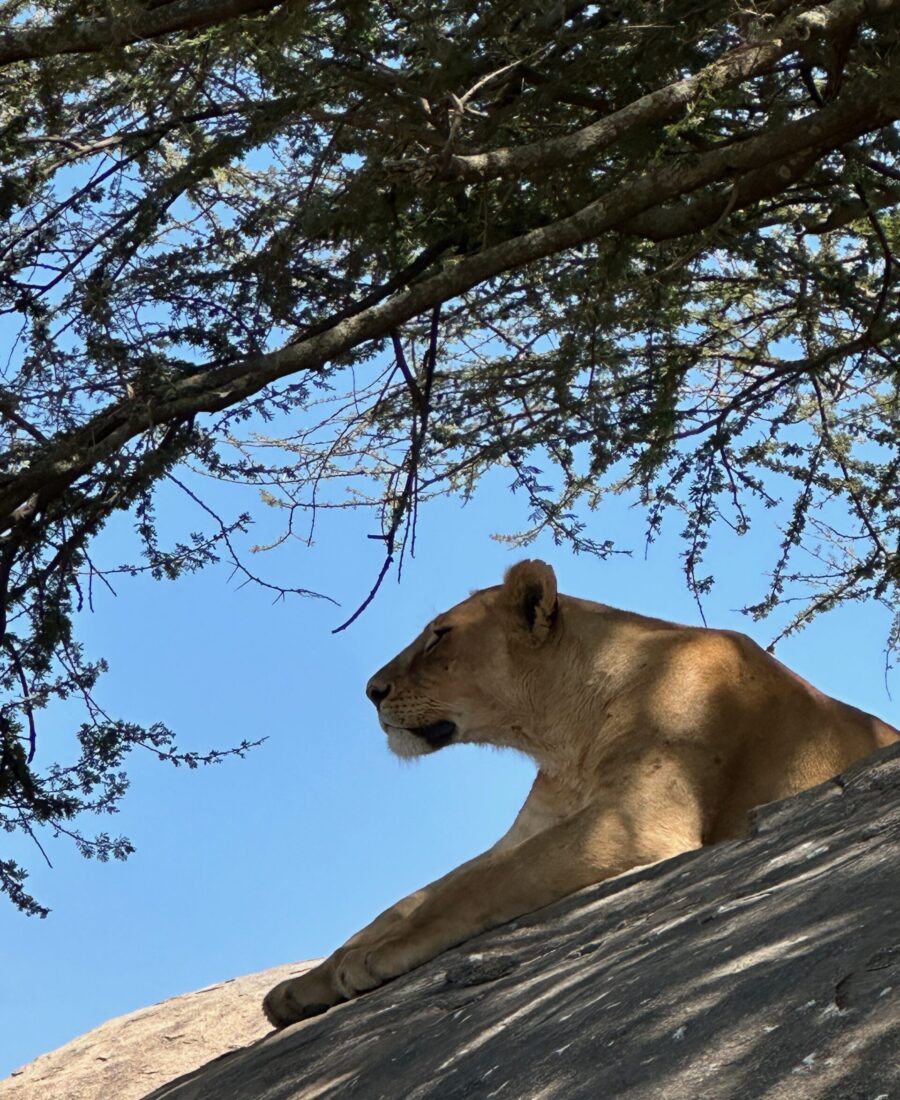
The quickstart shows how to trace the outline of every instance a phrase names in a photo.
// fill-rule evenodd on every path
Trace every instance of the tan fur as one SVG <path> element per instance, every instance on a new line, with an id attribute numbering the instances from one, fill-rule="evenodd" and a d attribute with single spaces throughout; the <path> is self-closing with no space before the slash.
<path id="1" fill-rule="evenodd" d="M 785 797 L 830 778 L 855 760 L 899 738 L 900 732 L 874 717 L 822 694 L 742 634 L 676 625 L 557 593 L 554 572 L 543 562 L 525 561 L 509 569 L 502 586 L 480 591 L 435 619 L 417 639 L 375 675 L 367 686 L 392 750 L 403 758 L 425 754 L 454 741 L 513 747 L 532 756 L 539 768 L 535 784 L 509 832 L 490 850 L 390 908 L 314 970 L 274 987 L 263 1007 L 276 1027 L 310 1016 L 407 971 L 472 936 L 627 869 L 742 834 L 753 806 Z"/>

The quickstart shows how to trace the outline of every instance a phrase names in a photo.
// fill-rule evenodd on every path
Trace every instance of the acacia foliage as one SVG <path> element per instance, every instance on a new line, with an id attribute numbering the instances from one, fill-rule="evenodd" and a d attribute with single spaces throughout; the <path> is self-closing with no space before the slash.
<path id="1" fill-rule="evenodd" d="M 710 587 L 703 552 L 721 523 L 743 532 L 761 512 L 781 509 L 783 537 L 766 592 L 748 593 L 748 611 L 760 616 L 795 600 L 786 632 L 841 601 L 872 598 L 895 605 L 898 574 L 898 306 L 900 56 L 897 0 L 834 0 L 830 3 L 533 3 L 528 0 L 428 3 L 80 0 L 37 4 L 0 2 L 0 311 L 8 347 L 0 390 L 0 819 L 7 830 L 68 832 L 86 854 L 127 856 L 129 841 L 81 831 L 79 813 L 113 811 L 128 783 L 123 760 L 134 745 L 195 765 L 163 726 L 143 728 L 105 714 L 93 694 L 102 663 L 82 654 L 72 620 L 104 573 L 91 560 L 91 541 L 115 510 L 131 511 L 145 559 L 130 565 L 167 578 L 225 557 L 251 578 L 233 542 L 251 517 L 220 517 L 197 490 L 197 474 L 259 486 L 266 502 L 284 509 L 286 537 L 324 508 L 369 506 L 380 516 L 386 569 L 404 552 L 422 498 L 446 492 L 472 493 L 484 471 L 502 464 L 529 504 L 523 543 L 544 530 L 586 552 L 611 552 L 596 510 L 608 492 L 631 492 L 645 507 L 650 538 L 672 512 L 683 531 L 686 580 L 699 596 Z M 74 694 L 86 706 L 76 763 L 63 767 L 38 751 L 41 708 Z M 193 497 L 207 526 L 169 547 L 156 536 L 155 493 L 168 481 Z M 0 859 L 0 885 L 23 910 L 41 913 L 15 860 Z"/>

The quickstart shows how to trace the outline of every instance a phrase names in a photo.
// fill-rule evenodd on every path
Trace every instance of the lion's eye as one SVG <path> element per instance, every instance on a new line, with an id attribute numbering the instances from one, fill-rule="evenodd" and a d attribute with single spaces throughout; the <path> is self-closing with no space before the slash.
<path id="1" fill-rule="evenodd" d="M 452 628 L 446 625 L 445 627 L 435 628 L 428 639 L 425 646 L 424 652 L 427 653 L 434 649 L 445 635 L 449 633 Z"/>

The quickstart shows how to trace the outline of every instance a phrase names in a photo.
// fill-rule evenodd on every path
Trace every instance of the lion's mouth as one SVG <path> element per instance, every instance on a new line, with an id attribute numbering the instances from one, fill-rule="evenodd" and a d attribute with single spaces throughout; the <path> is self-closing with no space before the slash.
<path id="1" fill-rule="evenodd" d="M 409 731 L 425 740 L 432 748 L 439 748 L 449 743 L 456 730 L 456 724 L 446 719 L 423 726 L 414 728 Z"/>
<path id="2" fill-rule="evenodd" d="M 389 736 L 401 737 L 401 741 L 396 744 L 392 744 L 392 748 L 401 755 L 418 755 L 422 750 L 416 750 L 413 746 L 417 740 L 427 746 L 427 751 L 433 751 L 448 745 L 457 731 L 457 725 L 451 720 L 442 720 L 417 727 L 403 726 L 388 722 L 382 716 L 380 725 Z"/>

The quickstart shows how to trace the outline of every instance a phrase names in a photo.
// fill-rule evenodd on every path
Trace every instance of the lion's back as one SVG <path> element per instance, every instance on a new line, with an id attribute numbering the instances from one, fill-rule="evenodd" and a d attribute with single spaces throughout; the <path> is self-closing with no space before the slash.
<path id="1" fill-rule="evenodd" d="M 879 718 L 819 690 L 744 635 L 724 631 L 742 657 L 741 671 L 731 684 L 721 684 L 722 695 L 731 703 L 723 708 L 711 747 L 715 753 L 717 746 L 738 744 L 721 773 L 720 803 L 711 830 L 711 838 L 716 840 L 742 833 L 749 812 L 754 806 L 788 797 L 822 783 L 873 752 L 900 739 L 900 732 Z"/>

